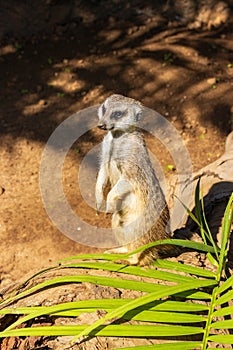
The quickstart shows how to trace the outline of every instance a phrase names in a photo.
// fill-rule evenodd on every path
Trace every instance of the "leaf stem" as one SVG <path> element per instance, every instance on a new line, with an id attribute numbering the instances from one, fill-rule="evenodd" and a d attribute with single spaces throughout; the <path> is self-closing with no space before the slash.
<path id="1" fill-rule="evenodd" d="M 207 348 L 208 343 L 208 339 L 210 331 L 212 321 L 213 313 L 214 311 L 216 298 L 217 294 L 218 286 L 213 289 L 213 290 L 210 304 L 209 309 L 208 315 L 204 332 L 202 347 L 202 350 L 206 350 Z"/>

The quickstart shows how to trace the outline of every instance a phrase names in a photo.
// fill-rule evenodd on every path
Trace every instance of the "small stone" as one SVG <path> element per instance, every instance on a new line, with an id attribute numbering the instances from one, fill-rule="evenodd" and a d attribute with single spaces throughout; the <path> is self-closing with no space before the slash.
<path id="1" fill-rule="evenodd" d="M 5 189 L 4 188 L 0 186 L 0 195 L 2 195 L 5 191 Z"/>
<path id="2" fill-rule="evenodd" d="M 213 85 L 216 84 L 216 78 L 209 78 L 208 80 L 207 78 L 207 82 L 209 85 Z"/>
<path id="3" fill-rule="evenodd" d="M 203 127 L 200 127 L 200 130 L 201 134 L 207 134 L 207 128 Z"/>
<path id="4" fill-rule="evenodd" d="M 48 103 L 44 100 L 42 99 L 38 101 L 38 105 L 41 106 L 43 106 L 47 104 Z"/>

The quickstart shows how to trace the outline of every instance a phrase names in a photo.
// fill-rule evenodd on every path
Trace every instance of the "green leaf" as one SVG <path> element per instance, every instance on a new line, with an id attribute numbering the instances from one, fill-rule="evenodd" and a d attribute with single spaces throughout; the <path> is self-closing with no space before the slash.
<path id="1" fill-rule="evenodd" d="M 64 268 L 82 268 L 99 269 L 109 271 L 119 272 L 123 272 L 124 274 L 128 274 L 136 276 L 141 276 L 160 280 L 174 282 L 191 282 L 192 280 L 196 281 L 196 278 L 191 277 L 165 271 L 154 270 L 149 268 L 144 268 L 137 266 L 129 266 L 117 263 L 95 262 L 82 262 L 75 264 L 68 264 L 61 266 Z"/>
<path id="2" fill-rule="evenodd" d="M 177 262 L 173 262 L 166 260 L 159 259 L 155 261 L 153 265 L 159 267 L 157 268 L 170 269 L 176 271 L 192 274 L 198 276 L 206 277 L 215 278 L 216 275 L 211 271 L 209 271 L 205 269 L 197 267 L 184 264 Z"/>
<path id="3" fill-rule="evenodd" d="M 230 291 L 224 294 L 216 300 L 215 306 L 216 305 L 220 305 L 228 302 L 232 300 L 233 298 L 233 290 Z"/>
<path id="4" fill-rule="evenodd" d="M 153 301 L 159 298 L 160 299 L 169 295 L 170 296 L 176 294 L 180 292 L 187 291 L 194 288 L 199 288 L 204 282 L 204 286 L 207 281 L 203 281 L 197 280 L 197 283 L 193 282 L 192 285 L 188 284 L 182 284 L 175 286 L 171 286 L 165 290 L 164 291 L 160 290 L 138 298 L 128 303 L 128 304 L 118 308 L 109 313 L 101 319 L 100 319 L 93 324 L 88 327 L 74 338 L 76 339 L 86 335 L 90 335 L 93 330 L 102 325 L 108 320 L 110 320 L 115 317 L 119 318 L 121 317 L 127 312 L 145 304 Z"/>
<path id="5" fill-rule="evenodd" d="M 225 281 L 224 282 L 218 289 L 218 294 L 220 294 L 227 290 L 227 289 L 232 288 L 233 284 L 233 275 Z"/>
<path id="6" fill-rule="evenodd" d="M 180 326 L 163 326 L 157 325 L 156 327 L 153 325 L 107 325 L 89 333 L 92 336 L 96 335 L 100 336 L 133 337 L 141 338 L 150 337 L 159 338 L 163 337 L 176 336 L 191 335 L 204 333 L 202 327 Z M 70 325 L 68 326 L 44 326 L 25 328 L 18 328 L 14 330 L 5 331 L 0 333 L 0 337 L 23 336 L 64 336 L 73 335 L 73 336 L 82 331 L 88 326 L 86 325 Z"/>
<path id="7" fill-rule="evenodd" d="M 225 320 L 221 321 L 217 321 L 211 324 L 211 328 L 216 329 L 232 329 L 233 327 L 233 320 Z"/>
<path id="8" fill-rule="evenodd" d="M 21 94 L 28 94 L 29 92 L 29 90 L 27 89 L 22 89 L 20 90 Z"/>
<path id="9" fill-rule="evenodd" d="M 59 92 L 57 92 L 57 97 L 64 97 L 65 95 L 65 93 Z"/>
<path id="10" fill-rule="evenodd" d="M 225 344 L 233 344 L 233 335 L 211 335 L 210 337 L 209 335 L 209 341 L 210 339 L 213 343 L 214 342 Z"/>
<path id="11" fill-rule="evenodd" d="M 83 325 L 78 325 L 74 326 L 68 325 L 70 326 L 44 326 L 19 328 L 12 330 L 0 332 L 0 338 L 16 336 L 74 336 L 78 332 L 83 330 L 87 326 Z"/>
<path id="12" fill-rule="evenodd" d="M 17 50 L 18 50 L 22 49 L 22 45 L 17 42 L 16 41 L 15 45 L 14 45 Z"/>
<path id="13" fill-rule="evenodd" d="M 77 317 L 80 313 L 89 312 L 93 312 L 97 310 L 101 310 L 110 311 L 115 308 L 126 304 L 132 300 L 130 299 L 102 299 L 98 300 L 88 300 L 73 302 L 69 302 L 52 306 L 45 307 L 41 306 L 35 307 L 30 307 L 12 308 L 0 310 L 0 314 L 25 314 L 29 315 L 19 319 L 8 327 L 5 331 L 9 330 L 29 320 L 40 316 L 47 315 Z M 150 311 L 146 311 L 142 308 L 137 310 L 139 315 L 133 318 L 153 322 L 164 322 L 163 320 L 168 314 L 168 323 L 173 319 L 175 323 L 182 322 L 180 323 L 189 322 L 200 322 L 205 320 L 202 316 L 183 313 L 180 311 L 190 311 L 195 312 L 208 309 L 207 306 L 200 304 L 165 301 L 158 301 L 157 304 L 149 308 L 151 310 L 175 311 L 180 310 L 176 313 L 169 312 L 169 313 Z M 129 316 L 126 316 L 125 319 L 129 319 Z M 154 317 L 158 317 L 157 321 Z"/>
<path id="14" fill-rule="evenodd" d="M 210 262 L 213 266 L 218 267 L 218 263 L 216 259 L 210 254 L 212 253 L 207 253 L 207 257 Z M 217 253 L 216 256 L 218 256 Z"/>
<path id="15" fill-rule="evenodd" d="M 167 326 L 159 325 L 153 326 L 155 325 L 125 325 L 119 326 L 118 324 L 116 334 L 116 329 L 112 331 L 111 336 L 121 336 L 124 334 L 129 337 L 143 337 L 153 337 L 157 338 L 174 336 L 181 336 L 186 335 L 199 334 L 203 333 L 203 329 L 201 327 L 183 326 L 177 326 L 171 325 Z M 112 326 L 105 326 L 109 333 Z M 96 332 L 91 332 L 90 335 L 95 335 Z M 108 331 L 108 327 L 110 328 Z M 98 335 L 101 333 L 97 333 Z"/>
<path id="16" fill-rule="evenodd" d="M 155 301 L 151 304 L 150 310 L 163 311 L 168 311 L 187 312 L 198 312 L 208 310 L 209 308 L 207 305 L 203 304 L 196 303 L 190 302 L 179 301 L 161 300 L 163 301 L 158 300 L 160 301 Z"/>
<path id="17" fill-rule="evenodd" d="M 65 310 L 73 308 L 79 309 L 88 308 L 93 310 L 91 311 L 98 309 L 109 309 L 113 308 L 118 307 L 127 303 L 133 299 L 95 299 L 93 300 L 83 300 L 75 302 L 70 302 L 62 303 L 57 305 L 58 309 L 58 311 Z M 50 308 L 54 308 L 56 306 L 38 306 L 34 307 L 30 306 L 29 307 L 5 308 L 1 310 L 0 309 L 0 314 L 4 315 L 7 314 L 30 314 L 35 312 L 39 312 L 40 310 L 41 315 L 48 314 L 54 309 L 50 309 Z"/>
<path id="18" fill-rule="evenodd" d="M 30 320 L 38 317 L 43 315 L 66 314 L 76 316 L 81 312 L 93 312 L 100 309 L 107 310 L 111 311 L 114 307 L 118 307 L 126 304 L 132 300 L 130 299 L 124 299 L 120 300 L 89 300 L 74 302 L 69 302 L 52 306 L 46 307 L 39 307 L 31 309 L 30 307 L 26 308 L 19 309 L 15 309 L 15 311 L 10 313 L 21 314 L 23 309 L 25 314 L 26 312 L 27 315 L 19 319 L 8 327 L 7 327 L 5 331 L 9 330 L 17 326 Z M 83 311 L 83 307 L 87 308 Z M 5 314 L 7 313 L 5 309 Z"/>
<path id="19" fill-rule="evenodd" d="M 214 240 L 208 224 L 206 218 L 204 206 L 204 201 L 203 196 L 201 200 L 202 206 L 202 213 L 204 224 L 205 229 L 203 229 L 203 233 L 211 243 L 213 248 L 214 248 L 214 252 L 217 258 L 218 261 L 219 259 L 219 254 L 218 256 L 219 249 L 216 244 Z M 210 253 L 208 253 L 208 257 L 210 261 L 213 265 L 218 267 L 218 263 L 211 255 L 210 257 Z"/>
<path id="20" fill-rule="evenodd" d="M 224 308 L 222 308 L 220 309 L 215 311 L 215 312 L 212 313 L 213 317 L 218 317 L 222 316 L 231 315 L 233 314 L 233 306 L 228 306 Z"/>
<path id="21" fill-rule="evenodd" d="M 196 300 L 211 300 L 211 295 L 207 293 L 199 291 L 190 290 L 190 291 L 183 292 L 179 293 L 176 294 L 176 297 L 191 299 Z"/>
<path id="22" fill-rule="evenodd" d="M 149 350 L 153 349 L 158 350 L 193 350 L 191 349 L 196 350 L 201 348 L 201 343 L 199 342 L 191 342 L 193 341 L 188 342 L 182 341 L 184 342 L 177 342 L 169 343 L 171 342 L 166 342 L 162 344 L 156 344 L 144 346 L 138 346 L 123 348 L 117 348 L 113 350 Z"/>
<path id="23" fill-rule="evenodd" d="M 103 254 L 82 254 L 73 256 L 63 259 L 59 260 L 58 263 L 62 263 L 67 261 L 78 260 L 86 260 L 84 259 L 93 260 L 105 260 L 109 261 L 116 260 L 118 257 L 119 259 L 119 254 L 107 254 L 101 253 Z"/>
<path id="24" fill-rule="evenodd" d="M 137 310 L 132 310 L 123 315 L 122 319 L 129 320 L 133 320 L 145 322 L 167 323 L 177 323 L 175 324 L 184 323 L 192 323 L 203 322 L 207 319 L 203 316 L 199 315 L 182 313 L 178 312 L 164 312 L 158 311 L 160 312 L 152 311 L 143 311 L 143 307 L 142 310 L 141 312 L 139 307 Z"/>
<path id="25" fill-rule="evenodd" d="M 165 240 L 159 240 L 141 247 L 128 254 L 121 254 L 121 257 L 126 258 L 138 252 L 142 251 L 151 247 L 168 244 L 173 245 L 179 246 L 196 250 L 199 250 L 205 252 L 210 252 L 214 253 L 214 248 L 211 246 L 207 245 L 203 243 L 195 242 L 186 240 L 178 239 L 167 239 Z M 119 260 L 119 255 L 118 258 Z"/>
<path id="26" fill-rule="evenodd" d="M 53 62 L 53 59 L 50 57 L 48 57 L 47 61 L 50 66 Z"/>
<path id="27" fill-rule="evenodd" d="M 197 182 L 197 184 L 195 190 L 195 211 L 196 217 L 200 225 L 200 232 L 203 240 L 206 245 L 207 243 L 205 232 L 203 225 L 203 219 L 201 207 L 200 202 L 200 177 Z"/>
<path id="28" fill-rule="evenodd" d="M 223 223 L 222 228 L 221 250 L 221 251 L 219 259 L 219 265 L 218 278 L 220 279 L 222 272 L 225 268 L 226 259 L 227 255 L 228 249 L 229 236 L 231 231 L 231 227 L 233 219 L 233 192 L 228 202 L 224 215 Z"/>
<path id="29" fill-rule="evenodd" d="M 110 310 L 115 308 L 126 304 L 134 299 L 98 299 L 96 300 L 87 300 L 76 302 L 64 303 L 58 305 L 59 309 L 57 310 L 56 315 L 59 311 L 59 314 L 68 310 L 90 310 L 87 312 L 92 312 L 96 310 Z M 195 303 L 189 302 L 173 301 L 167 300 L 156 300 L 147 306 L 143 306 L 142 311 L 147 309 L 153 311 L 173 311 L 178 313 L 187 312 L 197 312 L 204 311 L 208 310 L 208 306 L 204 304 Z M 0 314 L 31 314 L 35 312 L 40 312 L 41 315 L 50 314 L 55 311 L 49 307 L 37 306 L 39 307 L 30 307 L 8 308 L 0 310 Z"/>
<path id="30" fill-rule="evenodd" d="M 167 168 L 169 171 L 174 171 L 175 170 L 175 166 L 173 164 L 169 164 L 168 163 Z"/>
<path id="31" fill-rule="evenodd" d="M 73 276 L 65 276 L 59 277 L 46 281 L 35 286 L 12 297 L 4 301 L 10 303 L 11 302 L 19 299 L 39 290 L 61 284 L 70 283 L 76 283 L 87 282 L 95 284 L 104 285 L 119 288 L 135 290 L 146 292 L 151 292 L 157 290 L 167 290 L 167 286 L 163 285 L 159 285 L 154 283 L 143 282 L 132 280 L 123 279 L 117 278 L 111 278 L 99 276 L 91 275 L 77 275 Z"/>

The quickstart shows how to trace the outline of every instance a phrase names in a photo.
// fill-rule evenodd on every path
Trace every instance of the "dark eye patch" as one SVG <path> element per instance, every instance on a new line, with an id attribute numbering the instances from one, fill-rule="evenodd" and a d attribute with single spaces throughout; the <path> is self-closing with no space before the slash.
<path id="1" fill-rule="evenodd" d="M 116 111 L 112 112 L 112 113 L 110 117 L 112 119 L 117 119 L 115 120 L 119 119 L 124 116 L 125 112 L 121 111 Z"/>
<path id="2" fill-rule="evenodd" d="M 103 103 L 102 108 L 102 114 L 104 115 L 106 111 L 106 109 Z"/>

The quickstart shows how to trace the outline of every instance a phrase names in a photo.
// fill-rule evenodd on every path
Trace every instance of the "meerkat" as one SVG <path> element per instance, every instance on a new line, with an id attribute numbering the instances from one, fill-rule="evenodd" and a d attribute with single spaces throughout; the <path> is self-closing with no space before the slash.
<path id="1" fill-rule="evenodd" d="M 108 131 L 102 142 L 101 147 L 100 167 L 97 178 L 95 191 L 97 211 L 104 211 L 107 213 L 112 213 L 112 228 L 119 247 L 108 250 L 107 253 L 128 253 L 143 245 L 159 240 L 170 238 L 171 234 L 169 224 L 169 211 L 164 195 L 154 171 L 142 133 L 138 127 L 138 123 L 142 116 L 143 109 L 141 103 L 133 99 L 115 94 L 107 98 L 98 110 L 99 128 Z M 166 245 L 150 248 L 130 256 L 127 262 L 133 265 L 146 265 L 160 256 L 160 251 L 166 249 Z M 106 200 L 104 194 L 107 188 L 109 188 Z"/>

